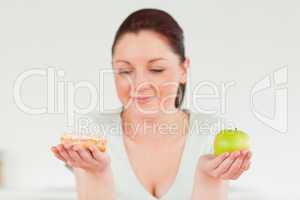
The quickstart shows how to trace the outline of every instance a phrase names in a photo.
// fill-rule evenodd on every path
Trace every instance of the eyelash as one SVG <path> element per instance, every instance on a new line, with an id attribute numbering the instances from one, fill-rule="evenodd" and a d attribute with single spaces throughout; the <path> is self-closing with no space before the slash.
<path id="1" fill-rule="evenodd" d="M 120 71 L 119 74 L 129 74 L 131 72 L 129 71 Z"/>
<path id="2" fill-rule="evenodd" d="M 163 69 L 152 69 L 151 71 L 154 73 L 160 73 L 164 71 Z"/>
<path id="3" fill-rule="evenodd" d="M 164 71 L 164 69 L 153 69 L 149 71 L 152 71 L 150 72 L 156 73 L 160 73 Z M 123 74 L 128 74 L 132 72 L 130 71 L 121 71 L 118 73 Z"/>

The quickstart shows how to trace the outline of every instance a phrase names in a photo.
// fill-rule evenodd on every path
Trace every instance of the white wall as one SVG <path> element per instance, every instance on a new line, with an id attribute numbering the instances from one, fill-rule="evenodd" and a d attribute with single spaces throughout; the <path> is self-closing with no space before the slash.
<path id="1" fill-rule="evenodd" d="M 228 108 L 225 116 L 235 121 L 239 128 L 248 132 L 252 138 L 254 155 L 252 169 L 234 184 L 241 186 L 259 188 L 263 193 L 280 194 L 296 194 L 296 186 L 300 177 L 298 170 L 300 166 L 298 145 L 300 138 L 297 127 L 300 95 L 298 88 L 299 84 L 300 63 L 299 59 L 300 45 L 299 11 L 300 4 L 297 0 L 278 1 L 264 0 L 242 1 L 238 0 L 220 1 L 143 1 L 139 0 L 133 1 L 39 1 L 35 0 L 21 1 L 1 0 L 0 5 L 0 87 L 2 94 L 0 99 L 2 128 L 0 140 L 0 148 L 5 151 L 5 166 L 8 187 L 29 188 L 36 188 L 70 186 L 74 184 L 71 174 L 66 171 L 60 162 L 53 158 L 49 150 L 50 146 L 56 144 L 66 122 L 65 114 L 51 114 L 29 115 L 21 111 L 14 102 L 13 93 L 14 82 L 23 71 L 35 68 L 45 69 L 52 67 L 65 71 L 65 75 L 60 81 L 74 81 L 87 80 L 98 86 L 100 69 L 110 68 L 110 50 L 114 33 L 121 22 L 131 11 L 145 7 L 155 7 L 164 9 L 170 12 L 184 28 L 186 39 L 187 53 L 191 59 L 190 88 L 194 87 L 200 81 L 208 80 L 217 83 L 235 81 L 235 85 L 228 90 Z M 258 81 L 285 65 L 288 70 L 288 132 L 283 134 L 264 124 L 254 116 L 250 106 L 250 98 L 251 90 Z M 46 79 L 42 77 L 32 77 L 23 84 L 23 99 L 26 104 L 38 107 L 47 105 Z M 257 96 L 255 103 L 260 111 L 270 115 L 274 111 L 274 87 Z M 116 107 L 119 103 L 114 90 L 105 90 L 105 106 Z M 86 90 L 80 90 L 76 96 L 78 102 L 82 107 L 89 103 Z M 108 88 L 113 84 L 112 76 L 106 80 Z M 216 101 L 206 101 L 204 105 L 212 105 Z"/>

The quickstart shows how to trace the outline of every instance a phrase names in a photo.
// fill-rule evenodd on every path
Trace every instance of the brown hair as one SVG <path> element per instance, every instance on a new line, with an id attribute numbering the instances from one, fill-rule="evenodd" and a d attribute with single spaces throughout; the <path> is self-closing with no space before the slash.
<path id="1" fill-rule="evenodd" d="M 112 54 L 114 53 L 114 49 L 116 44 L 121 37 L 126 33 L 137 33 L 142 30 L 148 30 L 153 31 L 160 34 L 166 38 L 173 52 L 179 56 L 180 62 L 184 62 L 185 58 L 184 37 L 182 28 L 179 25 L 171 15 L 164 11 L 156 9 L 142 9 L 134 12 L 127 17 L 120 26 L 116 33 L 112 47 Z M 175 107 L 177 108 L 181 106 L 184 97 L 186 85 L 185 83 L 180 83 L 177 93 L 175 101 Z"/>

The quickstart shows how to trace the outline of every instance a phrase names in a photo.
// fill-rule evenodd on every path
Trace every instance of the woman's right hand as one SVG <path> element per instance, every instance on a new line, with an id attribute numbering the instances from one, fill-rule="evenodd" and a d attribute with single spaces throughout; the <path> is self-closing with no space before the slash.
<path id="1" fill-rule="evenodd" d="M 51 148 L 51 149 L 55 156 L 59 159 L 64 162 L 71 167 L 76 168 L 80 168 L 84 170 L 89 173 L 96 174 L 94 175 L 101 174 L 109 169 L 110 163 L 110 159 L 107 153 L 106 152 L 102 152 L 96 147 L 98 146 L 92 146 L 87 149 L 78 144 L 60 144 L 58 145 Z"/>

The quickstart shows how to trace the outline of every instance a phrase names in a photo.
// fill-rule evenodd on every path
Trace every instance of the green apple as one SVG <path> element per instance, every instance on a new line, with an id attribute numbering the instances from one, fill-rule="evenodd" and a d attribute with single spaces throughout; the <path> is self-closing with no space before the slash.
<path id="1" fill-rule="evenodd" d="M 240 130 L 234 129 L 236 130 L 228 129 L 223 129 L 225 130 L 221 130 L 215 137 L 214 142 L 214 154 L 217 156 L 226 152 L 232 152 L 244 149 L 250 150 L 250 139 L 248 135 L 244 132 Z"/>

